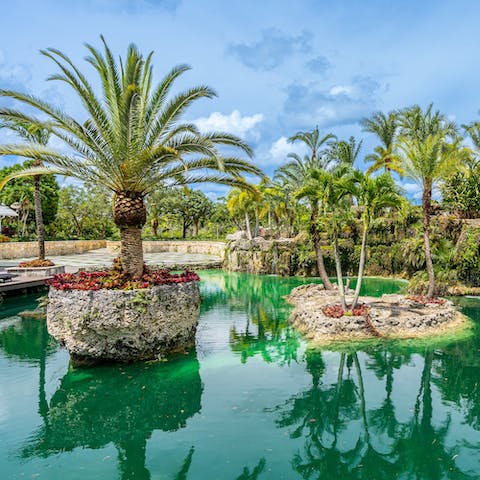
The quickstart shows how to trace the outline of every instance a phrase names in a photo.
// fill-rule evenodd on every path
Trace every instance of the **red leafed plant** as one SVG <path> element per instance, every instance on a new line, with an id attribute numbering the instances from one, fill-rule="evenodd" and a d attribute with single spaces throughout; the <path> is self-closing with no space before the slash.
<path id="1" fill-rule="evenodd" d="M 322 308 L 322 312 L 325 316 L 333 318 L 340 318 L 343 316 L 364 316 L 368 314 L 369 308 L 366 304 L 361 304 L 356 307 L 352 310 L 344 310 L 341 305 L 336 304 L 334 305 L 328 305 Z"/>
<path id="2" fill-rule="evenodd" d="M 119 259 L 115 259 L 114 264 L 112 269 L 106 271 L 88 272 L 83 271 L 76 274 L 67 273 L 54 275 L 52 279 L 48 280 L 47 284 L 59 290 L 89 290 L 112 289 L 122 290 L 143 289 L 155 285 L 160 285 L 191 282 L 201 280 L 195 272 L 187 270 L 180 274 L 172 274 L 167 270 L 162 270 L 150 271 L 145 265 L 142 277 L 132 277 L 122 268 Z"/>
<path id="3" fill-rule="evenodd" d="M 441 298 L 436 297 L 430 298 L 426 296 L 422 295 L 410 295 L 405 298 L 407 299 L 423 305 L 430 304 L 436 304 L 441 305 L 445 304 L 446 300 Z"/>
<path id="4" fill-rule="evenodd" d="M 31 268 L 48 267 L 53 266 L 55 265 L 53 261 L 46 259 L 33 259 L 35 260 L 20 262 L 17 267 L 24 268 Z"/>

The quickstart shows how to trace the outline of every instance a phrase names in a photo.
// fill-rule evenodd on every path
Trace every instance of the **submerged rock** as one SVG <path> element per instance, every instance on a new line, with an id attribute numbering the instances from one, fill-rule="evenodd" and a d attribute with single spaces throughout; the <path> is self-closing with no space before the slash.
<path id="1" fill-rule="evenodd" d="M 140 360 L 156 359 L 174 350 L 179 350 L 193 345 L 200 308 L 200 297 L 198 281 L 155 286 L 144 289 L 128 290 L 99 290 L 95 291 L 67 290 L 62 291 L 50 288 L 47 310 L 47 326 L 49 333 L 68 348 L 74 365 L 96 363 L 104 361 L 125 362 Z"/>
<path id="2" fill-rule="evenodd" d="M 360 302 L 368 307 L 368 315 L 356 316 L 348 313 L 338 318 L 325 315 L 322 310 L 328 305 L 338 305 L 340 301 L 337 290 L 325 290 L 322 285 L 310 284 L 294 288 L 286 300 L 296 306 L 290 317 L 290 322 L 308 338 L 316 342 L 378 336 L 390 338 L 410 338 L 441 334 L 447 331 L 467 325 L 467 320 L 455 307 L 451 301 L 445 300 L 441 303 L 419 303 L 405 296 L 396 294 L 384 294 L 381 298 L 367 297 L 361 297 Z M 351 292 L 348 292 L 347 305 L 351 300 Z"/>

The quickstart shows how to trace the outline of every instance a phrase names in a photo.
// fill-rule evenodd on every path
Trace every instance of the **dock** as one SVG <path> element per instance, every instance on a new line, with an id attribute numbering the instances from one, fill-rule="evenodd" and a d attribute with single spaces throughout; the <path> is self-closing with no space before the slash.
<path id="1" fill-rule="evenodd" d="M 21 275 L 13 278 L 13 279 L 0 284 L 0 293 L 20 291 L 26 289 L 34 287 L 40 287 L 45 285 L 45 281 L 53 277 L 47 276 L 43 277 L 35 276 L 25 276 Z"/>

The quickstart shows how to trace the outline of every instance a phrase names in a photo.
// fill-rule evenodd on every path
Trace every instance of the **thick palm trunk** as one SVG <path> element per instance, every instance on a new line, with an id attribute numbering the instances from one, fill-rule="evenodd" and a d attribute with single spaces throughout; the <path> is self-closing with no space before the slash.
<path id="1" fill-rule="evenodd" d="M 120 192 L 115 195 L 113 206 L 113 213 L 115 224 L 119 227 L 121 240 L 120 255 L 122 266 L 130 275 L 138 277 L 142 275 L 144 262 L 143 257 L 143 249 L 141 236 L 142 228 L 146 221 L 146 211 L 143 196 L 137 193 L 127 192 Z"/>
<path id="2" fill-rule="evenodd" d="M 316 225 L 316 213 L 313 209 L 310 220 L 311 222 L 310 228 L 314 246 L 317 262 L 317 266 L 319 275 L 324 285 L 325 289 L 332 290 L 333 286 L 329 279 L 328 275 L 325 268 L 323 254 L 321 247 L 320 238 L 320 233 Z"/>
<path id="3" fill-rule="evenodd" d="M 424 233 L 423 231 L 426 266 L 428 275 L 428 284 L 427 297 L 431 299 L 434 295 L 435 287 L 435 278 L 430 243 L 430 218 L 429 218 L 431 203 L 431 186 L 427 185 L 424 189 L 422 200 L 423 220 Z"/>
<path id="4" fill-rule="evenodd" d="M 340 257 L 338 243 L 338 239 L 336 230 L 334 230 L 334 252 L 336 269 L 338 286 L 341 303 L 343 309 L 345 310 L 346 308 L 345 289 L 343 283 L 343 277 Z"/>
<path id="5" fill-rule="evenodd" d="M 360 257 L 358 274 L 356 287 L 353 301 L 351 307 L 352 311 L 357 305 L 358 301 L 362 284 L 366 258 L 366 247 L 367 241 L 368 229 L 366 225 L 364 225 L 364 229 L 362 239 L 361 252 Z"/>
<path id="6" fill-rule="evenodd" d="M 193 237 L 197 237 L 198 236 L 199 226 L 199 220 L 195 220 L 193 223 Z"/>
<path id="7" fill-rule="evenodd" d="M 44 229 L 42 208 L 41 203 L 40 187 L 41 175 L 34 175 L 34 205 L 36 226 L 38 246 L 38 258 L 44 261 L 45 257 L 45 234 Z"/>

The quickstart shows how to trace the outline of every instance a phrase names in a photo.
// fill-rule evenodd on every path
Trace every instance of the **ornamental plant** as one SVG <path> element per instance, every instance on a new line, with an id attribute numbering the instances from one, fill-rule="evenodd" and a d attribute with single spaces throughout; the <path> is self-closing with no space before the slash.
<path id="1" fill-rule="evenodd" d="M 102 289 L 128 290 L 143 289 L 156 285 L 165 285 L 191 282 L 200 280 L 199 276 L 194 272 L 187 270 L 180 274 L 171 274 L 170 271 L 163 269 L 162 270 L 150 271 L 145 265 L 142 276 L 137 277 L 131 277 L 127 271 L 120 268 L 120 262 L 117 258 L 114 262 L 114 266 L 111 270 L 96 272 L 88 272 L 82 271 L 77 274 L 67 273 L 54 275 L 52 279 L 45 282 L 52 287 L 59 290 L 73 290 L 94 291 Z"/>

